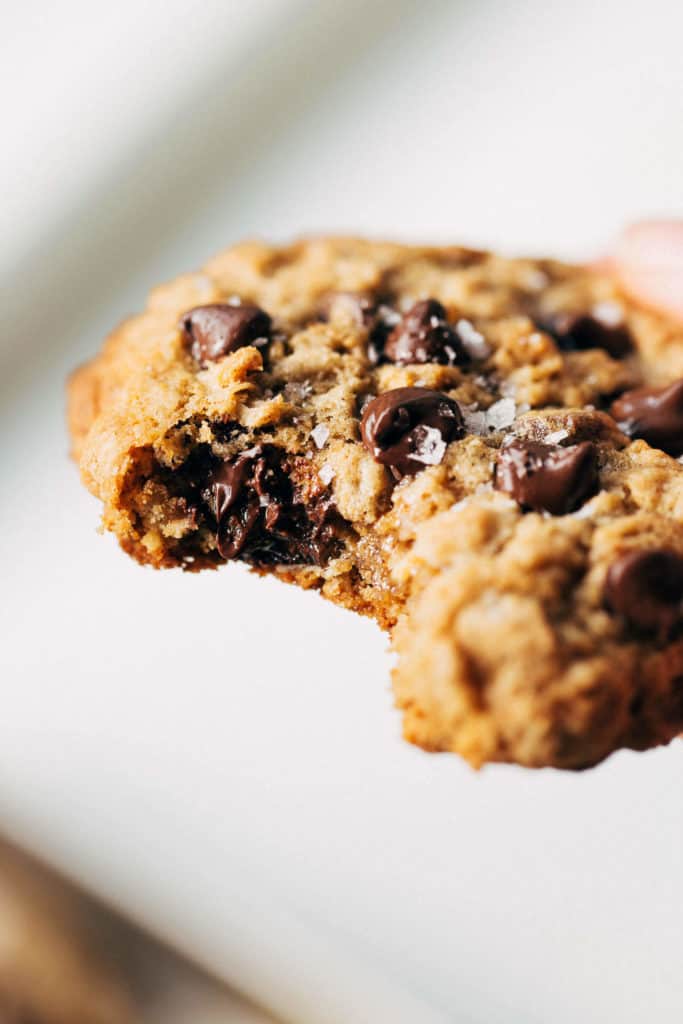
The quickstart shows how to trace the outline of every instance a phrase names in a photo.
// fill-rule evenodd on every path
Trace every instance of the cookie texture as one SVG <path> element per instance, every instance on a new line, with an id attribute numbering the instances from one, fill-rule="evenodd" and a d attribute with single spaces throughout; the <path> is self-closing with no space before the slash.
<path id="1" fill-rule="evenodd" d="M 146 310 L 115 329 L 96 358 L 73 375 L 68 390 L 73 450 L 86 485 L 103 503 L 103 524 L 140 563 L 198 571 L 236 558 L 376 619 L 398 653 L 393 685 L 407 739 L 429 750 L 457 752 L 475 766 L 493 761 L 577 769 L 595 764 L 620 747 L 643 749 L 667 742 L 683 730 L 683 465 L 683 327 L 631 304 L 610 279 L 586 268 L 547 260 L 510 259 L 457 247 L 419 247 L 343 239 L 309 239 L 282 248 L 249 241 L 219 254 L 202 269 L 152 291 Z"/>

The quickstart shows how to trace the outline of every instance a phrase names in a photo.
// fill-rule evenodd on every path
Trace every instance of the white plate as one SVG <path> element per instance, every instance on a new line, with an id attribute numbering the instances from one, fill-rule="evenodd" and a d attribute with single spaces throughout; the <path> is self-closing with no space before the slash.
<path id="1" fill-rule="evenodd" d="M 226 5 L 141 5 L 132 40 L 152 63 L 134 65 L 138 89 L 117 90 L 125 31 L 99 50 L 81 96 L 97 91 L 96 108 L 70 162 L 56 161 L 61 188 L 49 196 L 50 167 L 34 163 L 30 187 L 6 211 L 3 309 L 2 367 L 2 715 L 0 719 L 0 818 L 16 836 L 289 1020 L 306 1022 L 414 1021 L 679 1021 L 683 1012 L 680 960 L 683 887 L 682 744 L 641 756 L 625 753 L 580 776 L 497 768 L 474 774 L 455 758 L 427 756 L 402 744 L 390 697 L 384 639 L 375 628 L 306 594 L 251 577 L 237 566 L 196 578 L 141 570 L 94 532 L 97 510 L 68 462 L 62 416 L 64 375 L 120 316 L 140 306 L 149 284 L 198 265 L 208 253 L 247 233 L 281 237 L 303 230 L 341 229 L 576 253 L 593 251 L 624 219 L 658 211 L 682 214 L 680 10 L 675 3 L 550 5 L 534 0 L 512 5 L 390 2 L 273 6 L 273 21 L 231 21 Z M 26 129 L 24 159 L 40 152 L 41 121 L 30 116 L 14 119 Z M 107 161 L 90 158 L 103 143 L 113 133 Z M 68 61 L 68 31 L 54 48 Z M 161 42 L 153 25 L 166 12 Z M 190 53 L 181 43 L 191 25 Z"/>

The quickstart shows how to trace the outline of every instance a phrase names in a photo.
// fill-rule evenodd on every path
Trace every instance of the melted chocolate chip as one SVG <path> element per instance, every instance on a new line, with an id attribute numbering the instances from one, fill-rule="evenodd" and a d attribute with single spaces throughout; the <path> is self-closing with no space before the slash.
<path id="1" fill-rule="evenodd" d="M 263 310 L 252 304 L 244 303 L 240 305 L 220 304 L 200 306 L 190 310 L 182 317 L 180 325 L 184 333 L 186 342 L 194 359 L 203 366 L 247 345 L 265 346 L 270 338 L 271 319 Z"/>
<path id="2" fill-rule="evenodd" d="M 415 303 L 406 313 L 390 334 L 384 347 L 384 357 L 389 361 L 399 365 L 434 362 L 448 365 L 463 364 L 469 361 L 468 353 L 447 321 L 446 312 L 442 304 L 433 299 L 427 299 Z"/>
<path id="3" fill-rule="evenodd" d="M 683 379 L 666 387 L 633 389 L 622 394 L 610 407 L 610 413 L 624 433 L 633 438 L 640 438 L 674 456 L 683 455 Z"/>
<path id="4" fill-rule="evenodd" d="M 463 435 L 464 430 L 462 415 L 457 403 L 440 392 L 418 387 L 405 387 L 382 393 L 365 406 L 361 421 L 361 436 L 364 444 L 378 462 L 388 467 L 396 479 L 414 474 L 428 465 L 435 465 L 441 463 L 447 443 Z"/>
<path id="5" fill-rule="evenodd" d="M 262 450 L 254 449 L 231 462 L 225 462 L 218 466 L 212 475 L 211 484 L 215 507 L 215 514 L 218 527 L 217 534 L 217 546 L 224 558 L 232 558 L 237 556 L 243 548 L 258 516 L 258 506 L 250 500 L 242 502 L 241 515 L 230 515 L 231 511 L 244 496 L 245 489 L 252 476 L 255 462 Z"/>
<path id="6" fill-rule="evenodd" d="M 627 327 L 621 322 L 611 322 L 590 314 L 558 313 L 541 321 L 539 326 L 553 337 L 560 348 L 566 351 L 579 351 L 596 348 L 601 348 L 614 358 L 624 358 L 632 349 L 632 339 Z"/>
<path id="7" fill-rule="evenodd" d="M 216 522 L 216 541 L 219 552 L 226 559 L 240 558 L 256 565 L 289 564 L 321 564 L 330 557 L 336 547 L 335 516 L 330 497 L 320 486 L 312 487 L 309 478 L 311 473 L 310 464 L 303 459 L 290 459 L 272 445 L 260 445 L 214 468 L 209 481 L 210 502 Z"/>
<path id="8" fill-rule="evenodd" d="M 649 632 L 657 632 L 663 638 L 681 618 L 681 606 L 683 599 L 683 558 L 675 552 L 664 549 L 634 550 L 620 557 L 610 568 L 607 575 L 605 589 L 605 600 L 609 608 L 626 619 L 634 628 Z"/>
<path id="9" fill-rule="evenodd" d="M 549 512 L 554 515 L 562 515 L 577 508 L 596 491 L 598 482 L 596 452 L 594 445 L 587 441 L 565 448 L 555 445 L 548 445 L 537 442 L 515 442 L 499 450 L 495 479 L 495 488 L 511 495 L 524 508 Z"/>

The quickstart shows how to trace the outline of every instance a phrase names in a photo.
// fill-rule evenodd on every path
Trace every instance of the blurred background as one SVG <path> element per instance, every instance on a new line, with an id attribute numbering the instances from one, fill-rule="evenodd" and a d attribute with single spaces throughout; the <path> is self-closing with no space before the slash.
<path id="1" fill-rule="evenodd" d="M 683 6 L 675 0 L 548 3 L 543 0 L 135 0 L 116 3 L 28 0 L 4 12 L 0 49 L 3 156 L 0 166 L 0 411 L 2 434 L 0 669 L 5 699 L 0 724 L 0 831 L 221 979 L 221 985 L 70 890 L 53 905 L 32 866 L 0 889 L 0 997 L 17 1014 L 26 990 L 39 995 L 31 1020 L 253 1021 L 270 1019 L 239 998 L 237 990 L 288 1022 L 592 1020 L 679 1022 L 683 1013 L 680 961 L 682 751 L 619 756 L 580 779 L 493 769 L 476 778 L 464 766 L 403 747 L 388 692 L 384 639 L 368 624 L 235 569 L 197 580 L 141 571 L 95 534 L 97 507 L 76 483 L 63 426 L 63 379 L 116 322 L 142 306 L 149 286 L 200 265 L 210 253 L 246 235 L 278 240 L 309 232 L 359 233 L 582 258 L 597 255 L 624 223 L 647 216 L 683 216 Z M 97 1005 L 60 1010 L 47 979 L 54 971 L 76 989 L 104 992 Z M 40 936 L 46 919 L 50 928 L 41 957 L 27 962 L 23 936 Z M 67 949 L 99 974 L 58 967 Z M 239 654 L 228 674 L 224 651 L 239 637 Z"/>

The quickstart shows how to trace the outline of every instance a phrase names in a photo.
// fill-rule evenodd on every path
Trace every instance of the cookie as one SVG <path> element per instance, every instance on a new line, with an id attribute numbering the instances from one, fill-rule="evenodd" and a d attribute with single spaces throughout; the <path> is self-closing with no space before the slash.
<path id="1" fill-rule="evenodd" d="M 152 291 L 146 311 L 115 329 L 98 356 L 70 379 L 69 404 L 73 449 L 87 487 L 103 501 L 103 524 L 140 563 L 196 571 L 236 559 L 374 618 L 388 632 L 397 655 L 393 684 L 407 739 L 429 750 L 457 752 L 477 767 L 489 761 L 578 769 L 595 764 L 620 747 L 643 749 L 667 742 L 683 730 L 683 465 L 683 328 L 631 304 L 611 280 L 587 268 L 546 260 L 510 259 L 456 247 L 431 248 L 341 239 L 310 239 L 283 248 L 245 242 L 216 256 L 204 269 Z"/>

